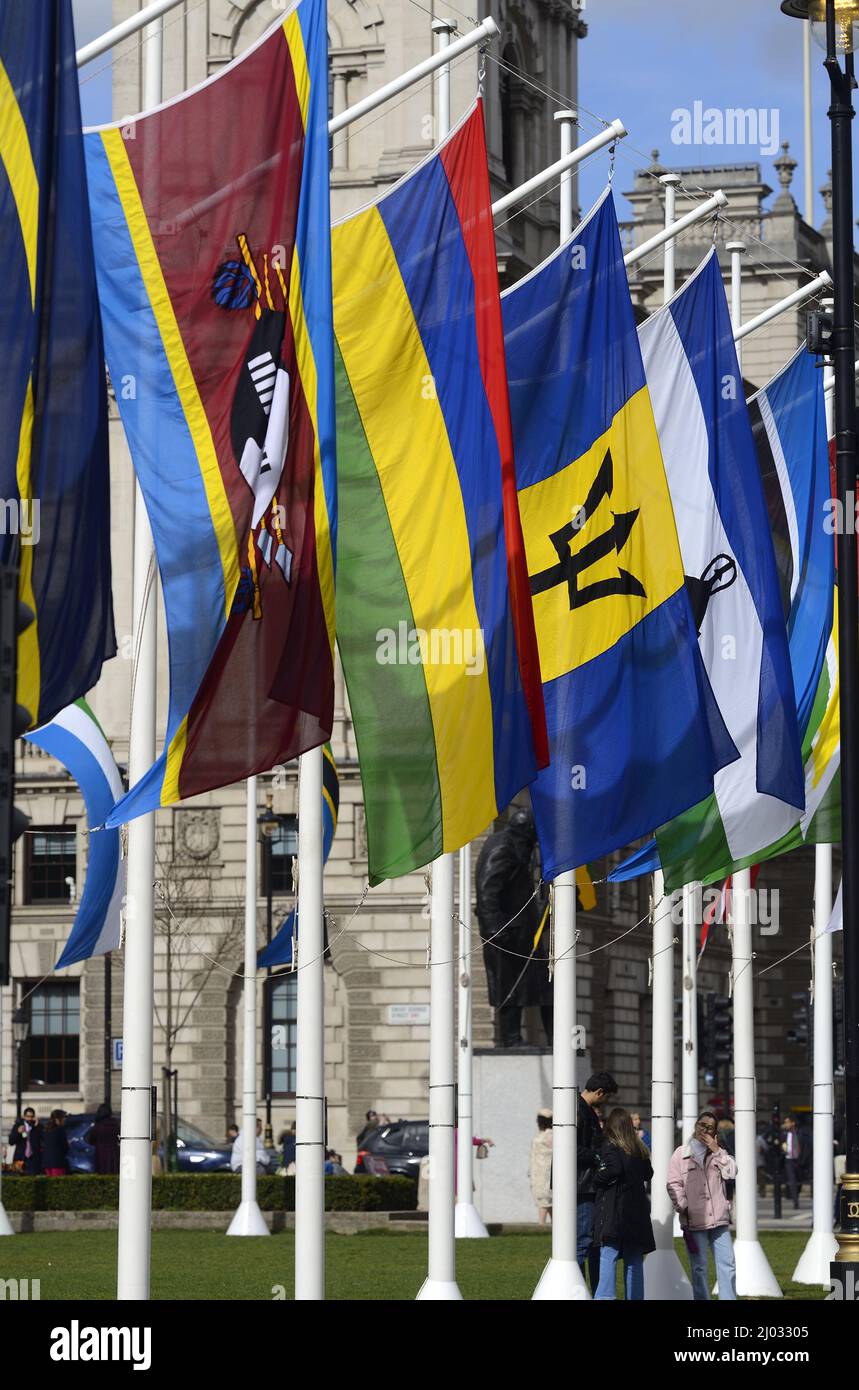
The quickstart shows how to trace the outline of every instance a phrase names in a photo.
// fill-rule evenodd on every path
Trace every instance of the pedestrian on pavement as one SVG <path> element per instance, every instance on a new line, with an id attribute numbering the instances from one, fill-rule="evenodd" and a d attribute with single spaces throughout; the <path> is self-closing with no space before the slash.
<path id="1" fill-rule="evenodd" d="M 599 1282 L 594 1296 L 595 1300 L 614 1300 L 616 1296 L 616 1264 L 621 1257 L 624 1263 L 625 1300 L 644 1300 L 644 1256 L 655 1249 L 646 1184 L 652 1178 L 653 1172 L 647 1147 L 636 1133 L 630 1115 L 621 1107 L 614 1107 L 606 1119 L 595 1179 L 597 1190 L 595 1209 L 594 1239 L 600 1250 Z"/>
<path id="2" fill-rule="evenodd" d="M 636 1135 L 649 1151 L 651 1148 L 651 1137 L 650 1132 L 643 1127 L 639 1112 L 632 1112 L 630 1118 Z"/>
<path id="3" fill-rule="evenodd" d="M 715 1261 L 720 1300 L 736 1301 L 735 1261 L 730 1232 L 730 1204 L 726 1189 L 727 1182 L 737 1176 L 736 1160 L 717 1142 L 717 1117 L 710 1111 L 704 1111 L 699 1115 L 691 1141 L 675 1150 L 669 1165 L 667 1189 L 679 1217 L 690 1258 L 694 1301 L 709 1301 L 708 1252 L 712 1249 Z"/>
<path id="4" fill-rule="evenodd" d="M 538 1223 L 543 1227 L 551 1217 L 552 1199 L 551 1181 L 552 1167 L 552 1110 L 542 1108 L 537 1114 L 536 1120 L 538 1132 L 532 1139 L 531 1143 L 528 1174 L 533 1199 L 538 1211 Z"/>
<path id="5" fill-rule="evenodd" d="M 44 1133 L 42 1159 L 44 1173 L 49 1176 L 64 1176 L 68 1171 L 67 1157 L 69 1144 L 64 1125 L 66 1112 L 61 1109 L 56 1109 L 51 1112 L 50 1120 Z"/>
<path id="6" fill-rule="evenodd" d="M 617 1083 L 609 1072 L 594 1072 L 579 1095 L 577 1130 L 577 1260 L 583 1275 L 587 1272 L 592 1292 L 596 1289 L 599 1279 L 599 1251 L 594 1242 L 594 1224 L 596 1192 L 595 1178 L 603 1135 L 601 1122 L 596 1108 L 617 1094 Z"/>
<path id="7" fill-rule="evenodd" d="M 42 1170 L 42 1155 L 43 1131 L 36 1118 L 35 1111 L 29 1105 L 14 1123 L 9 1135 L 9 1144 L 14 1146 L 12 1165 L 14 1171 L 26 1175 L 38 1175 Z"/>
<path id="8" fill-rule="evenodd" d="M 802 1150 L 801 1142 L 794 1117 L 789 1114 L 785 1119 L 783 1125 L 784 1138 L 781 1146 L 785 1161 L 785 1178 L 789 1194 L 793 1202 L 794 1209 L 799 1209 L 799 1198 L 801 1189 L 800 1172 L 800 1162 Z"/>
<path id="9" fill-rule="evenodd" d="M 256 1122 L 255 1154 L 256 1160 L 256 1170 L 258 1175 L 264 1175 L 270 1171 L 272 1154 L 265 1147 L 262 1136 L 262 1121 L 258 1118 Z M 243 1152 L 243 1131 L 240 1130 L 233 1144 L 230 1163 L 231 1170 L 238 1173 L 242 1172 Z"/>
<path id="10" fill-rule="evenodd" d="M 102 1103 L 97 1109 L 95 1122 L 85 1135 L 85 1141 L 95 1146 L 95 1171 L 100 1175 L 119 1174 L 120 1145 L 119 1140 L 120 1133 L 119 1124 L 106 1103 Z"/>

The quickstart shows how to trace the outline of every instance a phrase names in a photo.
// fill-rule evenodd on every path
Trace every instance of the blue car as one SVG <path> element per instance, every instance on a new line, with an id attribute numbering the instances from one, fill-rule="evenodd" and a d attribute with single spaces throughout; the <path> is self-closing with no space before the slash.
<path id="1" fill-rule="evenodd" d="M 228 1144 L 219 1145 L 194 1126 L 180 1119 L 177 1123 L 177 1159 L 179 1172 L 205 1172 L 230 1171 L 231 1148 Z M 65 1127 L 69 1142 L 68 1155 L 68 1164 L 70 1173 L 91 1173 L 95 1172 L 94 1147 L 84 1139 L 95 1121 L 95 1114 L 69 1115 L 65 1119 Z M 158 1151 L 163 1161 L 163 1145 Z"/>

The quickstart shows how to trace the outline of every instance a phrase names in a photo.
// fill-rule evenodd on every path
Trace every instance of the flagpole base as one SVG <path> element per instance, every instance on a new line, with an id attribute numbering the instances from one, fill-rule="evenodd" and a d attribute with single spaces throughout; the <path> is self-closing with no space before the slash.
<path id="1" fill-rule="evenodd" d="M 835 1260 L 838 1247 L 837 1239 L 832 1232 L 818 1231 L 811 1234 L 792 1275 L 792 1282 L 818 1286 L 829 1289 L 830 1285 L 830 1263 Z"/>
<path id="2" fill-rule="evenodd" d="M 759 1240 L 734 1240 L 734 1251 L 736 1267 L 736 1291 L 738 1296 L 782 1298 L 783 1294 Z"/>
<path id="3" fill-rule="evenodd" d="M 424 1282 L 416 1296 L 416 1301 L 463 1301 L 463 1297 L 457 1283 L 453 1281 L 434 1280 L 428 1278 Z"/>
<path id="4" fill-rule="evenodd" d="M 457 1203 L 455 1207 L 455 1238 L 488 1238 L 489 1234 L 475 1206 L 470 1203 Z"/>
<path id="5" fill-rule="evenodd" d="M 228 1236 L 267 1236 L 271 1234 L 256 1200 L 252 1201 L 242 1201 L 235 1213 L 226 1234 Z"/>
<path id="6" fill-rule="evenodd" d="M 590 1294 L 583 1275 L 577 1262 L 550 1258 L 545 1267 L 532 1297 L 532 1301 L 590 1301 Z"/>
<path id="7" fill-rule="evenodd" d="M 0 1203 L 0 1236 L 11 1236 L 15 1234 L 14 1229 L 1 1201 Z"/>
<path id="8" fill-rule="evenodd" d="M 645 1255 L 644 1274 L 645 1301 L 692 1301 L 692 1288 L 675 1249 L 659 1249 Z"/>

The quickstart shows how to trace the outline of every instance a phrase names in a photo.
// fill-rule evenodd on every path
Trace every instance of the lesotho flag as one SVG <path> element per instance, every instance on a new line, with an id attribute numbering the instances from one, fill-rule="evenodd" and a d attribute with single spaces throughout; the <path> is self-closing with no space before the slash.
<path id="1" fill-rule="evenodd" d="M 121 856 L 120 830 L 102 829 L 108 812 L 122 793 L 122 780 L 105 735 L 86 701 L 81 699 L 62 711 L 49 723 L 24 737 L 64 765 L 78 784 L 84 799 L 89 833 L 86 876 L 84 886 L 69 938 L 55 968 L 59 969 L 118 948 L 121 936 L 121 914 L 126 882 L 125 862 Z"/>
<path id="2" fill-rule="evenodd" d="M 519 499 L 543 682 L 552 763 L 531 789 L 546 879 L 608 854 L 711 793 L 715 772 L 737 754 L 713 701 L 699 652 L 669 490 L 635 326 L 613 200 L 608 189 L 565 246 L 502 297 Z"/>
<path id="3" fill-rule="evenodd" d="M 722 713 L 742 756 L 717 776 L 714 795 L 657 832 L 657 836 L 610 876 L 625 879 L 661 866 L 669 891 L 695 880 L 709 882 L 801 843 L 806 792 L 802 758 L 813 760 L 812 744 L 830 697 L 830 664 L 825 658 L 832 628 L 834 561 L 832 539 L 822 526 L 829 482 L 822 375 L 804 349 L 746 405 L 718 259 L 714 250 L 670 303 L 645 322 L 639 330 L 705 664 Z"/>

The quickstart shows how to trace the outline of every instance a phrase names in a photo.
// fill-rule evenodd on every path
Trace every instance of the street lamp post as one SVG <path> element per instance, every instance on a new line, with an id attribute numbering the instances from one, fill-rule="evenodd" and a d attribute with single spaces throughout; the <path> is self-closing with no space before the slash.
<path id="1" fill-rule="evenodd" d="M 13 1032 L 13 1039 L 16 1051 L 16 1120 L 21 1118 L 23 1081 L 22 1074 L 22 1051 L 29 1035 L 29 1019 L 26 1011 L 22 1006 L 14 1011 L 12 1020 Z"/>
<path id="2" fill-rule="evenodd" d="M 266 1115 L 264 1141 L 266 1148 L 273 1149 L 272 1112 L 272 1024 L 271 967 L 267 967 L 264 983 L 263 1014 L 264 1060 L 263 1058 L 265 1105 Z M 280 819 L 272 810 L 270 793 L 266 810 L 259 818 L 258 824 L 261 834 L 263 853 L 263 879 L 266 898 L 266 944 L 270 945 L 272 938 L 273 916 L 273 876 L 272 872 L 273 840 L 280 824 Z"/>
<path id="3" fill-rule="evenodd" d="M 784 14 L 811 22 L 814 38 L 825 43 L 825 65 L 831 84 L 830 117 L 832 145 L 834 313 L 830 335 L 808 345 L 831 356 L 835 377 L 834 401 L 839 525 L 837 537 L 839 644 L 845 1060 L 845 1108 L 846 1170 L 841 1191 L 839 1248 L 829 1276 L 846 1290 L 848 1278 L 859 1276 L 859 593 L 857 589 L 857 541 L 854 524 L 857 463 L 856 442 L 852 140 L 855 24 L 859 23 L 859 0 L 781 0 Z"/>

